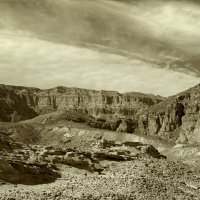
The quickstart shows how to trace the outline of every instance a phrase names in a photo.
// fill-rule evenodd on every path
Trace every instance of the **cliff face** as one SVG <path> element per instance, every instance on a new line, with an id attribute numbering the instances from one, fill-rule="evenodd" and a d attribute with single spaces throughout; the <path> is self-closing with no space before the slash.
<path id="1" fill-rule="evenodd" d="M 145 113 L 139 117 L 138 122 L 138 131 L 147 134 L 153 135 L 157 135 L 168 140 L 179 143 L 192 143 L 190 144 L 200 143 L 200 111 L 199 113 L 200 107 L 200 85 L 197 86 L 188 90 L 171 97 L 158 104 L 153 106 Z"/>
<path id="2" fill-rule="evenodd" d="M 120 132 L 137 133 L 157 136 L 171 142 L 198 144 L 200 143 L 200 113 L 200 85 L 197 86 L 186 91 L 166 99 L 160 97 L 138 93 L 128 93 L 122 94 L 112 91 L 99 91 L 74 88 L 58 87 L 46 90 L 42 90 L 35 88 L 30 88 L 10 86 L 0 85 L 0 121 L 15 122 L 26 119 L 33 118 L 41 114 L 59 110 L 63 111 L 67 111 L 67 113 L 63 115 L 63 119 L 84 123 L 96 128 L 105 129 Z"/>
<path id="3" fill-rule="evenodd" d="M 131 117 L 137 114 L 141 110 L 160 102 L 164 98 L 151 95 L 147 95 L 140 93 L 131 93 L 121 94 L 117 92 L 113 91 L 100 91 L 90 90 L 75 88 L 57 87 L 52 89 L 45 90 L 41 90 L 36 88 L 30 88 L 10 86 L 0 85 L 0 111 L 1 109 L 0 120 L 3 121 L 13 121 L 13 122 L 22 120 L 32 118 L 40 114 L 47 113 L 53 111 L 59 110 L 76 111 L 83 114 L 87 114 L 96 117 L 106 118 Z"/>
<path id="4" fill-rule="evenodd" d="M 19 121 L 23 119 L 27 119 L 32 118 L 37 116 L 37 114 L 28 104 L 25 98 L 24 99 L 24 95 L 19 94 L 17 91 L 22 88 L 12 87 L 1 85 L 0 86 L 0 121 L 10 122 L 14 122 Z"/>

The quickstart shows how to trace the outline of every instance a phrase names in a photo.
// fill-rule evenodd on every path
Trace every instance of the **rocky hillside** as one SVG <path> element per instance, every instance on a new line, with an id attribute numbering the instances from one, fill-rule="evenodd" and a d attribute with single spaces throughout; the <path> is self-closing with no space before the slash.
<path id="1" fill-rule="evenodd" d="M 157 199 L 193 199 L 198 200 L 200 194 L 199 169 L 177 162 L 173 162 L 166 159 L 152 146 L 143 144 L 139 142 L 115 142 L 96 138 L 96 145 L 86 151 L 68 147 L 62 148 L 57 146 L 35 145 L 27 145 L 15 140 L 7 133 L 0 133 L 0 193 L 1 199 L 59 199 L 82 199 L 137 199 L 141 200 L 146 199 L 152 200 Z M 92 130 L 93 139 L 96 135 Z"/>
<path id="2" fill-rule="evenodd" d="M 157 135 L 170 140 L 175 141 L 178 143 L 190 143 L 194 144 L 196 143 L 200 143 L 200 136 L 199 132 L 200 122 L 200 117 L 199 113 L 200 107 L 200 85 L 198 85 L 174 96 L 168 98 L 162 102 L 158 104 L 151 107 L 147 112 L 140 116 L 138 123 L 138 128 L 139 132 L 143 132 L 144 133 L 153 135 Z"/>
<path id="3" fill-rule="evenodd" d="M 32 88 L 12 86 L 0 85 L 0 120 L 10 122 L 8 121 L 16 122 L 22 120 L 29 119 L 37 116 L 41 114 L 47 113 L 58 110 L 78 111 L 78 113 L 90 115 L 94 117 L 110 118 L 111 117 L 133 116 L 137 113 L 142 109 L 147 108 L 163 100 L 163 98 L 158 96 L 142 94 L 143 93 L 129 93 L 121 94 L 117 92 L 113 91 L 99 91 L 82 89 L 76 88 L 58 87 L 51 89 L 45 90 L 41 90 L 36 88 Z"/>
<path id="4" fill-rule="evenodd" d="M 26 88 L 18 87 L 12 87 L 8 86 L 0 85 L 0 121 L 10 122 L 8 121 L 14 122 L 19 121 L 22 119 L 32 118 L 37 116 L 38 114 L 29 106 L 26 97 L 25 99 L 23 94 L 22 96 L 23 90 Z M 34 89 L 29 88 L 27 91 L 27 94 L 30 94 Z M 16 92 L 18 91 L 22 91 L 22 93 Z"/>
<path id="5" fill-rule="evenodd" d="M 15 122 L 33 118 L 35 118 L 28 123 L 44 123 L 58 120 L 65 120 L 83 123 L 95 128 L 105 129 L 120 132 L 137 133 L 159 137 L 171 142 L 182 143 L 189 143 L 193 144 L 200 143 L 200 137 L 199 132 L 200 122 L 199 113 L 200 105 L 199 101 L 200 97 L 199 93 L 200 89 L 200 84 L 183 92 L 165 99 L 161 97 L 139 93 L 128 93 L 122 94 L 112 91 L 99 91 L 74 88 L 58 87 L 46 90 L 42 90 L 35 88 L 30 88 L 10 86 L 0 85 L 0 121 Z"/>
<path id="6" fill-rule="evenodd" d="M 69 148 L 67 144 L 60 149 L 59 144 L 53 146 L 37 145 L 22 143 L 17 140 L 11 135 L 8 133 L 0 132 L 0 182 L 2 180 L 11 183 L 18 183 L 31 185 L 45 183 L 53 182 L 60 177 L 59 170 L 58 171 L 59 165 L 68 166 L 75 167 L 73 168 L 83 169 L 92 173 L 95 172 L 101 173 L 104 169 L 101 164 L 102 161 L 114 161 L 118 162 L 135 160 L 137 158 L 145 156 L 152 157 L 158 159 L 162 159 L 167 158 L 160 154 L 156 148 L 151 145 L 147 145 L 137 142 L 128 142 L 116 143 L 113 141 L 107 141 L 99 138 L 95 140 L 96 144 L 92 148 L 88 148 L 85 152 L 80 149 L 73 148 Z"/>

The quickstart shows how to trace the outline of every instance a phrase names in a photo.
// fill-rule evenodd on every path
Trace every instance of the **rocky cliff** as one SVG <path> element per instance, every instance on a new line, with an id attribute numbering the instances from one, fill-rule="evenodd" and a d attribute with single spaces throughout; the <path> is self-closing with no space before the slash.
<path id="1" fill-rule="evenodd" d="M 200 108 L 200 85 L 198 85 L 174 96 L 170 97 L 158 104 L 153 106 L 139 117 L 138 122 L 138 131 L 142 133 L 153 135 L 157 135 L 168 140 L 179 143 L 192 143 L 190 144 L 200 143 L 200 136 L 199 132 L 200 126 L 200 116 L 199 112 Z"/>
<path id="2" fill-rule="evenodd" d="M 30 93 L 34 91 L 34 89 L 30 88 L 26 90 L 25 88 L 19 87 L 0 85 L 0 121 L 4 121 L 9 122 L 9 121 L 13 122 L 22 120 L 23 119 L 27 119 L 32 118 L 37 116 L 37 113 L 30 107 L 28 102 L 27 101 L 27 100 L 23 94 L 23 91 L 27 91 L 27 95 L 30 96 Z M 18 92 L 21 91 L 21 93 Z"/>
<path id="3" fill-rule="evenodd" d="M 70 120 L 81 123 L 85 123 L 96 128 L 105 129 L 120 132 L 137 133 L 156 136 L 171 142 L 198 144 L 200 143 L 200 136 L 199 132 L 200 126 L 200 117 L 199 113 L 200 107 L 200 84 L 183 92 L 165 99 L 161 97 L 139 93 L 128 93 L 122 94 L 112 91 L 99 91 L 74 88 L 58 87 L 46 90 L 42 90 L 35 88 L 30 88 L 10 86 L 0 85 L 0 121 L 11 121 L 15 122 L 21 120 L 33 118 L 39 115 L 56 111 L 63 111 L 57 115 L 58 120 Z M 43 120 L 50 120 L 48 118 Z"/>
<path id="4" fill-rule="evenodd" d="M 163 98 L 158 96 L 142 94 L 143 93 L 129 93 L 121 94 L 117 92 L 113 91 L 99 91 L 82 89 L 76 88 L 58 87 L 51 89 L 45 90 L 41 90 L 36 88 L 32 88 L 11 86 L 0 85 L 0 121 L 12 121 L 14 122 L 26 119 L 32 118 L 38 115 L 58 110 L 77 111 L 78 113 L 90 115 L 94 117 L 109 118 L 113 118 L 127 116 L 133 116 L 137 113 L 142 109 L 147 108 L 163 100 Z"/>

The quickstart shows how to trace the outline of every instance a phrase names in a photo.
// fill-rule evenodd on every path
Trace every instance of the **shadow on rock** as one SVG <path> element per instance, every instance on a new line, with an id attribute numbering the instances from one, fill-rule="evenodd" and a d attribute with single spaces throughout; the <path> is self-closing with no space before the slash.
<path id="1" fill-rule="evenodd" d="M 6 182 L 14 184 L 19 184 L 32 185 L 48 183 L 54 182 L 56 179 L 60 177 L 60 176 L 53 168 L 55 167 L 45 164 L 34 164 L 15 161 L 0 160 L 0 179 Z"/>

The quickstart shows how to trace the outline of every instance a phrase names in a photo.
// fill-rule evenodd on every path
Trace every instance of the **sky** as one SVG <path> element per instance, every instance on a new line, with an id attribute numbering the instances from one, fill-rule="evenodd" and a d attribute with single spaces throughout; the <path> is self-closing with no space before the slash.
<path id="1" fill-rule="evenodd" d="M 0 22 L 0 83 L 12 85 L 19 85 L 43 88 L 50 88 L 58 86 L 76 87 L 100 90 L 113 90 L 121 92 L 137 92 L 152 93 L 158 95 L 167 96 L 175 94 L 196 85 L 200 82 L 200 70 L 198 64 L 200 37 L 200 6 L 190 1 L 164 1 L 160 0 L 140 1 L 132 1 L 132 3 L 125 3 L 121 1 L 98 0 L 94 1 L 85 0 L 60 0 L 56 1 L 44 0 L 29 1 L 21 0 L 15 1 L 7 0 L 0 0 L 0 8 L 2 15 Z M 158 63 L 164 63 L 162 66 Z M 172 65 L 168 63 L 177 63 Z"/>

